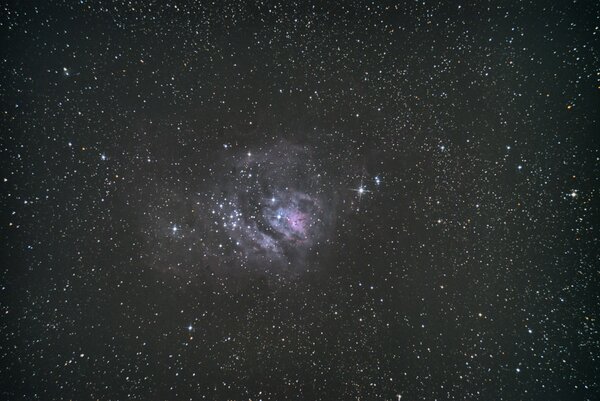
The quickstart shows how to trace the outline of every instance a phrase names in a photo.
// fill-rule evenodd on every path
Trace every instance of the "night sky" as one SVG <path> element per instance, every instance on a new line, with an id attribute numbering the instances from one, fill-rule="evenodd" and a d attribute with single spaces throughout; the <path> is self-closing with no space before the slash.
<path id="1" fill-rule="evenodd" d="M 599 180 L 600 176 L 600 6 L 595 0 L 362 2 L 228 1 L 171 3 L 147 1 L 21 1 L 3 5 L 0 14 L 1 195 L 0 342 L 0 398 L 8 400 L 508 400 L 600 400 Z"/>

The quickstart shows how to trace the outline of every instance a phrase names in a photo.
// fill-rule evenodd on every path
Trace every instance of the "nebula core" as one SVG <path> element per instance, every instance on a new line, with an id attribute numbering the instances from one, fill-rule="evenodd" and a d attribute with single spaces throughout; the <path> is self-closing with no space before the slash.
<path id="1" fill-rule="evenodd" d="M 286 269 L 297 271 L 309 268 L 306 264 L 306 260 L 333 226 L 335 203 L 333 194 L 325 189 L 331 186 L 325 184 L 319 171 L 317 159 L 309 149 L 284 142 L 279 142 L 265 149 L 235 153 L 230 159 L 231 163 L 223 170 L 225 174 L 217 180 L 217 188 L 213 192 L 224 194 L 214 211 L 227 234 L 227 239 L 233 246 L 233 253 L 241 258 L 241 266 L 252 269 L 281 271 Z"/>

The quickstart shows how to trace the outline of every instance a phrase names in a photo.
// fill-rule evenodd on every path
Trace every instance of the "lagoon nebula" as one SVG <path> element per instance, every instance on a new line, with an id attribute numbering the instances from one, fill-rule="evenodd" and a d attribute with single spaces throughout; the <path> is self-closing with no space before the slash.
<path id="1" fill-rule="evenodd" d="M 336 199 L 334 192 L 329 190 L 318 167 L 319 162 L 307 147 L 302 147 L 285 142 L 279 142 L 263 150 L 243 152 L 233 155 L 230 159 L 231 164 L 224 169 L 226 173 L 217 179 L 218 188 L 212 191 L 221 194 L 211 212 L 226 232 L 230 247 L 241 259 L 243 267 L 277 272 L 288 271 L 293 273 L 306 267 L 306 260 L 331 231 L 335 221 Z"/>

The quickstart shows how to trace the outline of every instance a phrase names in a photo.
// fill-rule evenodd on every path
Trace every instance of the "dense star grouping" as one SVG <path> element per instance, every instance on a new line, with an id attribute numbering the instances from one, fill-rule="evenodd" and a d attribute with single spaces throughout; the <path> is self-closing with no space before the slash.
<path id="1" fill-rule="evenodd" d="M 123 400 L 596 400 L 600 391 L 600 341 L 598 313 L 598 162 L 600 93 L 598 79 L 600 22 L 598 1 L 321 1 L 317 2 L 273 1 L 156 2 L 132 1 L 15 2 L 1 6 L 0 25 L 3 55 L 0 59 L 1 153 L 0 398 L 14 400 L 118 399 Z"/>

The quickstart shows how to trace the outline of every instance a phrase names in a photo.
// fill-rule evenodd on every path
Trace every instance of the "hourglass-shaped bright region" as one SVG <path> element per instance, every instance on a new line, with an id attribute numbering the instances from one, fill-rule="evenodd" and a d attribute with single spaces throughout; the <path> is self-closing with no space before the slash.
<path id="1" fill-rule="evenodd" d="M 292 231 L 303 237 L 306 235 L 306 222 L 308 217 L 305 213 L 295 210 L 290 213 L 287 218 L 287 221 Z"/>
<path id="2" fill-rule="evenodd" d="M 292 204 L 292 207 L 280 207 L 271 213 L 269 213 L 268 219 L 270 224 L 273 229 L 288 239 L 302 239 L 306 238 L 307 232 L 307 221 L 309 216 L 305 213 L 297 209 Z"/>

